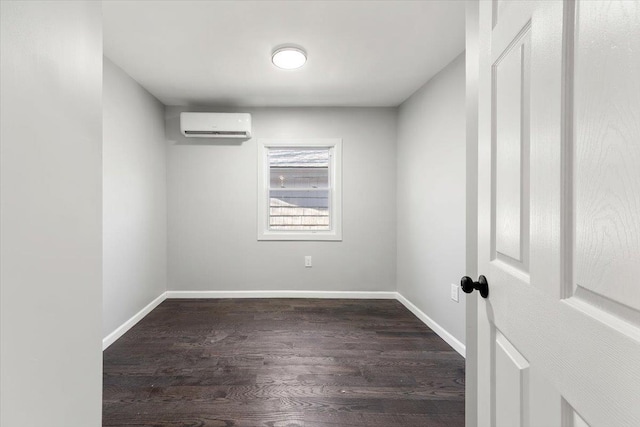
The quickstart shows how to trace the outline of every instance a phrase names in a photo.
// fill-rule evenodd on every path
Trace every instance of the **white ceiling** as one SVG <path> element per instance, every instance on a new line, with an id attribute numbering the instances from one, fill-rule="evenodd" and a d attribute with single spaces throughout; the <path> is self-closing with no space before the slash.
<path id="1" fill-rule="evenodd" d="M 108 1 L 103 4 L 105 54 L 166 105 L 259 106 L 397 106 L 464 50 L 464 1 L 153 1 L 138 1 Z M 306 48 L 309 61 L 299 70 L 279 70 L 271 64 L 271 52 L 277 46 L 289 43 Z"/>

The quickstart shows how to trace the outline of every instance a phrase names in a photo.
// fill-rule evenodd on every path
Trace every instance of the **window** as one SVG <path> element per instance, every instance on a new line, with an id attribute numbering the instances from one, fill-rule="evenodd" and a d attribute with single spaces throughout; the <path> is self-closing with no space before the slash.
<path id="1" fill-rule="evenodd" d="M 258 141 L 259 174 L 258 179 L 258 240 L 341 240 L 341 139 L 277 140 L 263 139 Z"/>

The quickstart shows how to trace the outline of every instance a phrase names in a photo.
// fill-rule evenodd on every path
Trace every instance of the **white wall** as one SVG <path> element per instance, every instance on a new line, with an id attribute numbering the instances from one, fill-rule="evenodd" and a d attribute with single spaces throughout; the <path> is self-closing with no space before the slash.
<path id="1" fill-rule="evenodd" d="M 103 250 L 104 254 L 103 275 L 103 337 L 108 335 L 152 301 L 166 291 L 167 237 L 166 206 L 166 145 L 164 131 L 164 106 L 109 59 L 104 59 L 103 127 Z"/>
<path id="2" fill-rule="evenodd" d="M 166 131 L 169 146 L 168 155 L 169 290 L 301 290 L 324 291 L 394 291 L 396 268 L 396 110 L 392 108 L 279 108 L 238 110 L 252 113 L 254 139 L 238 145 L 207 144 L 210 140 L 186 139 L 179 134 L 179 113 L 186 108 L 170 107 L 166 110 Z M 262 138 L 343 138 L 343 242 L 315 242 L 257 241 L 257 151 L 255 139 Z M 304 269 L 304 255 L 313 256 L 313 268 Z M 211 109 L 208 111 L 232 111 Z"/>
<path id="3" fill-rule="evenodd" d="M 400 106 L 398 119 L 397 194 L 398 245 L 397 250 L 397 286 L 399 292 L 460 341 L 464 343 L 465 335 L 465 311 L 464 294 L 460 294 L 460 304 L 450 299 L 450 283 L 458 284 L 465 271 L 466 208 L 465 203 L 465 153 L 466 147 L 465 124 L 465 63 L 463 53 Z"/>
<path id="4" fill-rule="evenodd" d="M 101 159 L 102 27 L 100 2 L 88 1 L 56 2 L 17 2 L 1 1 L 0 68 L 0 139 L 1 143 L 0 178 L 0 316 L 2 344 L 0 354 L 0 424 L 4 427 L 97 427 L 101 425 L 102 363 L 101 340 L 101 242 L 102 186 Z"/>

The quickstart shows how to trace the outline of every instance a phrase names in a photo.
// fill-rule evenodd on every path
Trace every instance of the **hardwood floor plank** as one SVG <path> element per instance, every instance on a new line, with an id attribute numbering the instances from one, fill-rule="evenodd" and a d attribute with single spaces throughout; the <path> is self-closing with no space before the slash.
<path id="1" fill-rule="evenodd" d="M 464 360 L 433 332 L 395 300 L 222 299 L 218 300 L 167 300 L 104 352 L 103 426 L 235 426 L 305 426 L 309 427 L 330 426 L 450 426 L 464 426 Z"/>

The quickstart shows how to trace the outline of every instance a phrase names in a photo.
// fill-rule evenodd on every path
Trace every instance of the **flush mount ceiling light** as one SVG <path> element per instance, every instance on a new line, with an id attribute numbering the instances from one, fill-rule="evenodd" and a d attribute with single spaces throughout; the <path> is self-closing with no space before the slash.
<path id="1" fill-rule="evenodd" d="M 296 69 L 302 67 L 306 61 L 306 53 L 303 49 L 296 47 L 288 46 L 277 48 L 272 54 L 272 61 L 274 65 L 282 69 Z"/>

